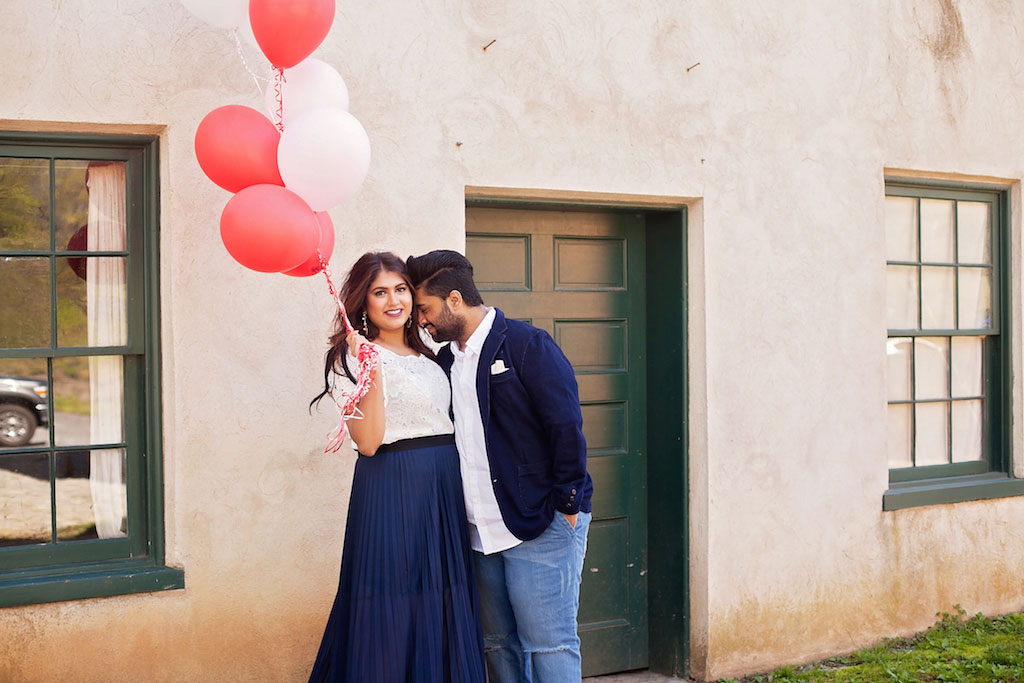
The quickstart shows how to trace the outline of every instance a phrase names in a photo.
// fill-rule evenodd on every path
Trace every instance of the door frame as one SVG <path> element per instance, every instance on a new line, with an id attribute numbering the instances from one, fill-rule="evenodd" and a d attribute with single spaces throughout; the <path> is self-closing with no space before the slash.
<path id="1" fill-rule="evenodd" d="M 648 367 L 647 398 L 647 488 L 648 663 L 650 671 L 683 677 L 689 673 L 690 644 L 688 426 L 687 200 L 674 197 L 465 186 L 465 207 L 502 207 L 522 209 L 613 210 L 634 210 L 644 218 L 646 251 L 646 287 L 647 309 L 646 352 Z"/>

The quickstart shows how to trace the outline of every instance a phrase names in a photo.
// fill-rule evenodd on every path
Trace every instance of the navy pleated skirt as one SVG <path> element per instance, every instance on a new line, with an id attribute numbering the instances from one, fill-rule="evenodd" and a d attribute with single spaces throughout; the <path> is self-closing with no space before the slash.
<path id="1" fill-rule="evenodd" d="M 358 683 L 484 683 L 485 677 L 479 606 L 471 556 L 458 455 L 451 436 L 407 440 L 382 446 L 373 457 L 359 455 L 355 467 L 342 556 L 340 584 L 309 681 L 332 681 Z"/>

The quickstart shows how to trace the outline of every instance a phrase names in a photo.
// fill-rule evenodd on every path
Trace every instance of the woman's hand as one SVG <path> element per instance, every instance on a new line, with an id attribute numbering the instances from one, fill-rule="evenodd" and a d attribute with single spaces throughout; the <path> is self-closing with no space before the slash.
<path id="1" fill-rule="evenodd" d="M 362 345 L 369 343 L 367 339 L 355 329 L 347 335 L 346 340 L 348 347 L 348 352 L 353 358 L 358 358 L 359 350 Z"/>

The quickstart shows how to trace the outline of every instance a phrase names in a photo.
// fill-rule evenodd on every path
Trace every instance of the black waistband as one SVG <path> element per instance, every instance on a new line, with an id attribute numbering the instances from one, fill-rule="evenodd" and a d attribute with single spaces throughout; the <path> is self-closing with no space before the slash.
<path id="1" fill-rule="evenodd" d="M 439 435 L 398 440 L 394 442 L 380 445 L 375 453 L 378 454 L 395 451 L 402 451 L 456 444 L 454 434 L 447 434 L 445 435 Z"/>

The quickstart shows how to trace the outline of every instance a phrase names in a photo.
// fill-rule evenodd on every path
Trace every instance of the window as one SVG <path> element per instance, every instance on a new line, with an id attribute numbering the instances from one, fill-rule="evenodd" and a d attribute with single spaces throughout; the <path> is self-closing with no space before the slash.
<path id="1" fill-rule="evenodd" d="M 887 278 L 887 372 L 889 489 L 882 504 L 885 509 L 986 498 L 1024 493 L 1024 481 L 1009 478 L 1009 332 L 1006 315 L 1009 292 L 1006 253 L 1006 192 L 971 188 L 887 183 L 885 203 Z"/>
<path id="2" fill-rule="evenodd" d="M 157 235 L 157 139 L 146 137 L 97 137 L 0 134 L 0 335 L 0 606 L 183 587 L 182 572 L 164 567 L 160 442 Z"/>

